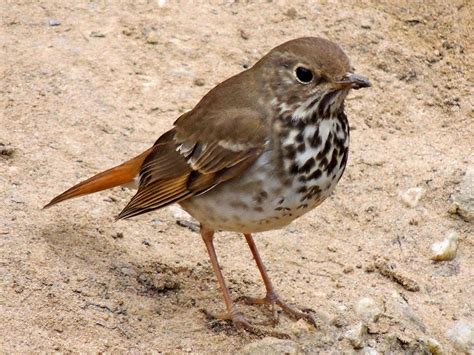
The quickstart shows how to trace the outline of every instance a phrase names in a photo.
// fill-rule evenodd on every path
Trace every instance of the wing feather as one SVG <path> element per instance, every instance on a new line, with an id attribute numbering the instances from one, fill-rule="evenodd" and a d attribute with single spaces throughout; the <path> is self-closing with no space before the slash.
<path id="1" fill-rule="evenodd" d="M 250 86 L 254 84 L 250 69 L 220 84 L 208 93 L 193 110 L 182 115 L 175 123 L 174 128 L 162 135 L 156 142 L 152 151 L 143 162 L 140 172 L 140 185 L 136 194 L 117 218 L 128 218 L 146 212 L 204 193 L 221 183 L 238 176 L 251 166 L 268 145 L 269 128 L 267 112 L 261 112 L 254 108 L 255 98 Z M 239 80 L 246 80 L 244 85 Z M 240 97 L 235 101 L 233 97 Z"/>

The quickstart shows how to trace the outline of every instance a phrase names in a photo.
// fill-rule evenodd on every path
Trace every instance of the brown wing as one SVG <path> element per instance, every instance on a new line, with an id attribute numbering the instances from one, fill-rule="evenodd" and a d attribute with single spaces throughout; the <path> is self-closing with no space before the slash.
<path id="1" fill-rule="evenodd" d="M 175 123 L 175 127 L 160 137 L 155 144 L 152 151 L 145 160 L 140 171 L 140 185 L 137 193 L 119 215 L 119 219 L 127 218 L 153 210 L 207 191 L 222 182 L 237 176 L 247 169 L 258 157 L 264 149 L 267 135 L 267 125 L 262 114 L 250 108 L 249 97 L 234 104 L 225 100 L 214 102 L 213 107 L 206 102 L 213 93 L 214 89 L 191 111 L 181 116 Z"/>

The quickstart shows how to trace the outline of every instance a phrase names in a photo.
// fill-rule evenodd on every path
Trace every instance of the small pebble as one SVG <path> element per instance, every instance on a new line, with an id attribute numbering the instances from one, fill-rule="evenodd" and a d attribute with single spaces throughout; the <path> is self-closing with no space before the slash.
<path id="1" fill-rule="evenodd" d="M 367 331 L 367 327 L 361 322 L 351 328 L 346 332 L 345 337 L 349 340 L 351 344 L 355 349 L 359 349 L 363 347 L 364 345 L 364 338 Z"/>
<path id="2" fill-rule="evenodd" d="M 414 188 L 410 188 L 407 190 L 403 192 L 401 192 L 399 196 L 403 204 L 404 204 L 408 207 L 412 208 L 416 207 L 421 199 L 424 195 L 426 190 L 420 187 L 416 187 Z"/>
<path id="3" fill-rule="evenodd" d="M 136 271 L 130 267 L 126 266 L 124 266 L 120 268 L 120 272 L 125 276 L 136 276 Z"/>
<path id="4" fill-rule="evenodd" d="M 189 220 L 177 220 L 176 222 L 179 226 L 187 228 L 193 232 L 198 233 L 200 232 L 200 228 L 199 224 Z"/>
<path id="5" fill-rule="evenodd" d="M 245 40 L 248 40 L 250 37 L 248 33 L 242 29 L 238 32 L 240 32 L 240 37 Z"/>
<path id="6" fill-rule="evenodd" d="M 154 45 L 159 43 L 159 38 L 160 40 L 158 33 L 155 31 L 150 31 L 146 36 L 146 43 Z"/>
<path id="7" fill-rule="evenodd" d="M 301 319 L 296 322 L 292 322 L 291 326 L 290 324 L 290 329 L 293 334 L 297 336 L 300 336 L 310 331 L 310 326 L 305 319 Z"/>
<path id="8" fill-rule="evenodd" d="M 60 26 L 61 25 L 61 21 L 56 19 L 50 19 L 48 22 L 49 26 L 53 26 L 52 27 L 56 26 Z"/>
<path id="9" fill-rule="evenodd" d="M 288 9 L 284 14 L 286 16 L 290 18 L 290 19 L 294 19 L 296 18 L 298 14 L 296 9 L 292 7 Z"/>
<path id="10" fill-rule="evenodd" d="M 112 238 L 115 239 L 122 239 L 124 238 L 124 234 L 121 232 L 117 232 L 117 233 L 112 235 Z"/>
<path id="11" fill-rule="evenodd" d="M 346 266 L 345 268 L 344 266 L 343 272 L 347 274 L 353 272 L 354 270 L 355 269 L 351 266 Z"/>
<path id="12" fill-rule="evenodd" d="M 10 145 L 2 143 L 0 143 L 0 155 L 8 158 L 13 156 L 15 152 L 15 149 Z"/>
<path id="13" fill-rule="evenodd" d="M 373 299 L 369 297 L 364 297 L 357 301 L 354 307 L 356 313 L 362 321 L 367 322 L 376 322 L 379 318 L 382 313 L 382 309 L 377 302 Z"/>
<path id="14" fill-rule="evenodd" d="M 372 347 L 366 346 L 361 350 L 361 354 L 366 355 L 377 355 L 380 353 Z"/>
<path id="15" fill-rule="evenodd" d="M 364 29 L 371 29 L 372 27 L 372 21 L 373 23 L 372 19 L 361 19 L 360 23 L 360 27 Z"/>
<path id="16" fill-rule="evenodd" d="M 469 354 L 474 354 L 474 333 L 472 325 L 467 323 L 463 321 L 457 321 L 452 328 L 448 330 L 447 335 L 450 340 L 454 343 L 457 348 Z"/>
<path id="17" fill-rule="evenodd" d="M 431 259 L 437 261 L 442 261 L 451 260 L 455 258 L 458 246 L 458 241 L 459 237 L 456 232 L 451 232 L 443 241 L 434 243 L 431 247 L 432 255 Z"/>
<path id="18" fill-rule="evenodd" d="M 440 344 L 436 339 L 432 338 L 428 338 L 425 343 L 428 350 L 432 355 L 441 355 L 445 354 Z"/>
<path id="19" fill-rule="evenodd" d="M 92 31 L 89 35 L 90 37 L 97 38 L 103 38 L 107 36 L 103 33 L 99 31 Z"/>
<path id="20" fill-rule="evenodd" d="M 195 78 L 197 79 L 194 79 L 193 83 L 195 84 L 193 85 L 200 86 L 204 86 L 205 84 L 205 83 L 204 79 L 200 78 Z"/>
<path id="21" fill-rule="evenodd" d="M 474 222 L 474 166 L 470 166 L 467 170 L 462 182 L 459 186 L 459 191 L 453 195 L 453 203 L 452 207 L 449 212 L 457 214 L 461 217 L 468 222 Z"/>
<path id="22" fill-rule="evenodd" d="M 168 207 L 168 208 L 172 216 L 176 219 L 184 220 L 182 219 L 188 220 L 192 220 L 192 218 L 190 214 L 189 214 L 180 207 L 176 205 L 172 205 Z"/>

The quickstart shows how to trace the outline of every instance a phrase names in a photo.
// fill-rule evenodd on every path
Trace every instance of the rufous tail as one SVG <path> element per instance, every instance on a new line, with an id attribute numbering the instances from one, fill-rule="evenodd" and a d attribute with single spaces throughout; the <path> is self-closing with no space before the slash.
<path id="1" fill-rule="evenodd" d="M 60 202 L 76 197 L 82 196 L 129 183 L 133 181 L 139 174 L 143 162 L 150 152 L 151 152 L 152 148 L 150 148 L 136 157 L 122 164 L 102 172 L 72 187 L 54 198 L 46 205 L 42 208 L 48 208 Z"/>

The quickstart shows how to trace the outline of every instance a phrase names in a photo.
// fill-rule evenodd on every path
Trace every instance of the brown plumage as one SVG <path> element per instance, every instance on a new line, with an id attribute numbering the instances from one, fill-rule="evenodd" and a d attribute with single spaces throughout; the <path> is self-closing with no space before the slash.
<path id="1" fill-rule="evenodd" d="M 286 305 L 277 295 L 266 272 L 250 233 L 283 227 L 319 204 L 330 195 L 343 173 L 348 155 L 349 127 L 344 110 L 344 100 L 350 90 L 370 86 L 366 78 L 353 73 L 348 58 L 338 45 L 321 38 L 307 37 L 287 42 L 275 48 L 249 69 L 221 83 L 204 96 L 194 108 L 177 119 L 173 128 L 161 136 L 152 147 L 132 160 L 101 173 L 73 187 L 52 200 L 47 207 L 71 198 L 130 183 L 138 179 L 138 191 L 117 218 L 128 218 L 177 202 L 201 223 L 201 233 L 223 293 L 229 319 L 237 326 L 253 331 L 259 331 L 236 310 L 222 276 L 213 245 L 214 230 L 229 230 L 243 233 L 256 261 L 268 294 L 261 300 L 246 298 L 251 303 L 277 304 L 288 314 L 315 323 L 310 315 Z"/>
<path id="2" fill-rule="evenodd" d="M 149 155 L 152 150 L 152 147 L 136 157 L 115 167 L 102 172 L 74 186 L 52 199 L 44 208 L 48 208 L 56 204 L 69 199 L 97 192 L 118 186 L 132 183 L 139 173 L 144 160 Z"/>

